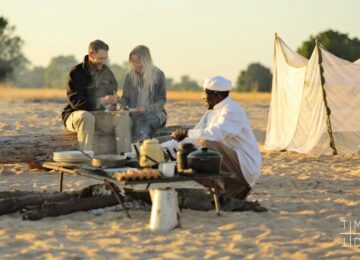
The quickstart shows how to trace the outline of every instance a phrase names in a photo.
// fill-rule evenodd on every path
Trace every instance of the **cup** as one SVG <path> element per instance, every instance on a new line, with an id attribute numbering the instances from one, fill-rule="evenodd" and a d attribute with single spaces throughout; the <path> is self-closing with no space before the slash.
<path id="1" fill-rule="evenodd" d="M 166 177 L 173 177 L 175 173 L 175 171 L 176 161 L 171 161 L 167 162 L 161 162 L 159 165 L 159 169 L 162 174 Z"/>

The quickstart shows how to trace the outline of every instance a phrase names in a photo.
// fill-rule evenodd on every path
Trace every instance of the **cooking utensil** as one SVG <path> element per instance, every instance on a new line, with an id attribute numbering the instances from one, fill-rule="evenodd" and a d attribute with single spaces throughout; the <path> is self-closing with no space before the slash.
<path id="1" fill-rule="evenodd" d="M 138 160 L 140 157 L 140 155 L 138 147 L 136 143 L 133 143 L 132 146 L 133 149 L 136 154 Z"/>
<path id="2" fill-rule="evenodd" d="M 91 162 L 91 166 L 101 168 L 112 168 L 124 166 L 126 163 L 126 157 L 122 155 L 115 155 L 108 154 L 104 155 L 98 155 L 92 158 Z"/>
<path id="3" fill-rule="evenodd" d="M 184 170 L 189 168 L 187 164 L 187 156 L 192 152 L 196 150 L 195 146 L 191 143 L 184 143 L 179 145 L 179 148 L 176 154 L 177 167 L 177 171 L 181 174 Z"/>
<path id="4" fill-rule="evenodd" d="M 175 173 L 175 169 L 176 163 L 175 161 L 171 161 L 169 162 L 163 162 L 159 164 L 159 169 L 162 174 L 166 177 L 173 177 Z"/>
<path id="5" fill-rule="evenodd" d="M 159 162 L 147 155 L 145 155 L 146 158 L 153 162 L 157 165 L 159 164 Z"/>
<path id="6" fill-rule="evenodd" d="M 171 152 L 168 147 L 164 147 L 166 148 L 163 148 L 164 152 L 167 156 L 170 161 L 176 161 L 176 157 L 175 159 L 174 157 L 171 153 Z"/>
<path id="7" fill-rule="evenodd" d="M 140 156 L 139 163 L 141 167 L 151 167 L 163 161 L 164 161 L 164 155 L 163 150 L 157 139 L 146 139 L 141 146 L 140 151 Z"/>
<path id="8" fill-rule="evenodd" d="M 222 158 L 221 154 L 215 151 L 209 150 L 205 147 L 204 147 L 199 150 L 194 151 L 190 153 L 187 157 L 187 163 L 188 167 L 194 170 L 198 173 L 219 173 L 221 168 Z"/>

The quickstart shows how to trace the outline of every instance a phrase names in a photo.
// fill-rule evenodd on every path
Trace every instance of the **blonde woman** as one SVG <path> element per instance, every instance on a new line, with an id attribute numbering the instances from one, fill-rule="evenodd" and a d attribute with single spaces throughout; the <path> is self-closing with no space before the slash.
<path id="1" fill-rule="evenodd" d="M 142 141 L 148 138 L 152 138 L 156 130 L 157 129 L 162 127 L 166 124 L 167 116 L 164 106 L 166 102 L 166 91 L 165 76 L 163 72 L 153 64 L 150 52 L 146 46 L 141 45 L 134 48 L 129 55 L 129 61 L 130 69 L 127 73 L 124 81 L 123 92 L 120 102 L 122 106 L 132 108 L 130 115 L 132 122 L 132 141 L 135 142 Z"/>

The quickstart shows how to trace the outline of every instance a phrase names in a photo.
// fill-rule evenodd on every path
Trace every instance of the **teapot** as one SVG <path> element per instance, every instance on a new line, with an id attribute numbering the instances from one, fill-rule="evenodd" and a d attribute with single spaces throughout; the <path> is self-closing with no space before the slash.
<path id="1" fill-rule="evenodd" d="M 156 165 L 159 163 L 164 161 L 164 155 L 163 150 L 158 140 L 156 139 L 146 139 L 148 140 L 144 140 L 140 148 L 140 152 L 139 165 L 142 167 L 151 167 Z"/>

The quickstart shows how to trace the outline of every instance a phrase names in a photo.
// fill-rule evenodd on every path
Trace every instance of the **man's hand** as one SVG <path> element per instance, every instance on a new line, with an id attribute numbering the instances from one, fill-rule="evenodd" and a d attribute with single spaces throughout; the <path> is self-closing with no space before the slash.
<path id="1" fill-rule="evenodd" d="M 180 128 L 176 129 L 173 133 L 172 131 L 171 138 L 179 142 L 180 141 L 181 141 L 187 137 L 188 135 L 188 129 Z"/>
<path id="2" fill-rule="evenodd" d="M 143 113 L 147 112 L 147 108 L 143 106 L 139 106 L 141 107 L 137 107 L 135 111 L 135 113 L 143 114 Z"/>
<path id="3" fill-rule="evenodd" d="M 103 105 L 113 105 L 117 103 L 117 95 L 108 95 L 100 98 L 100 103 Z"/>

